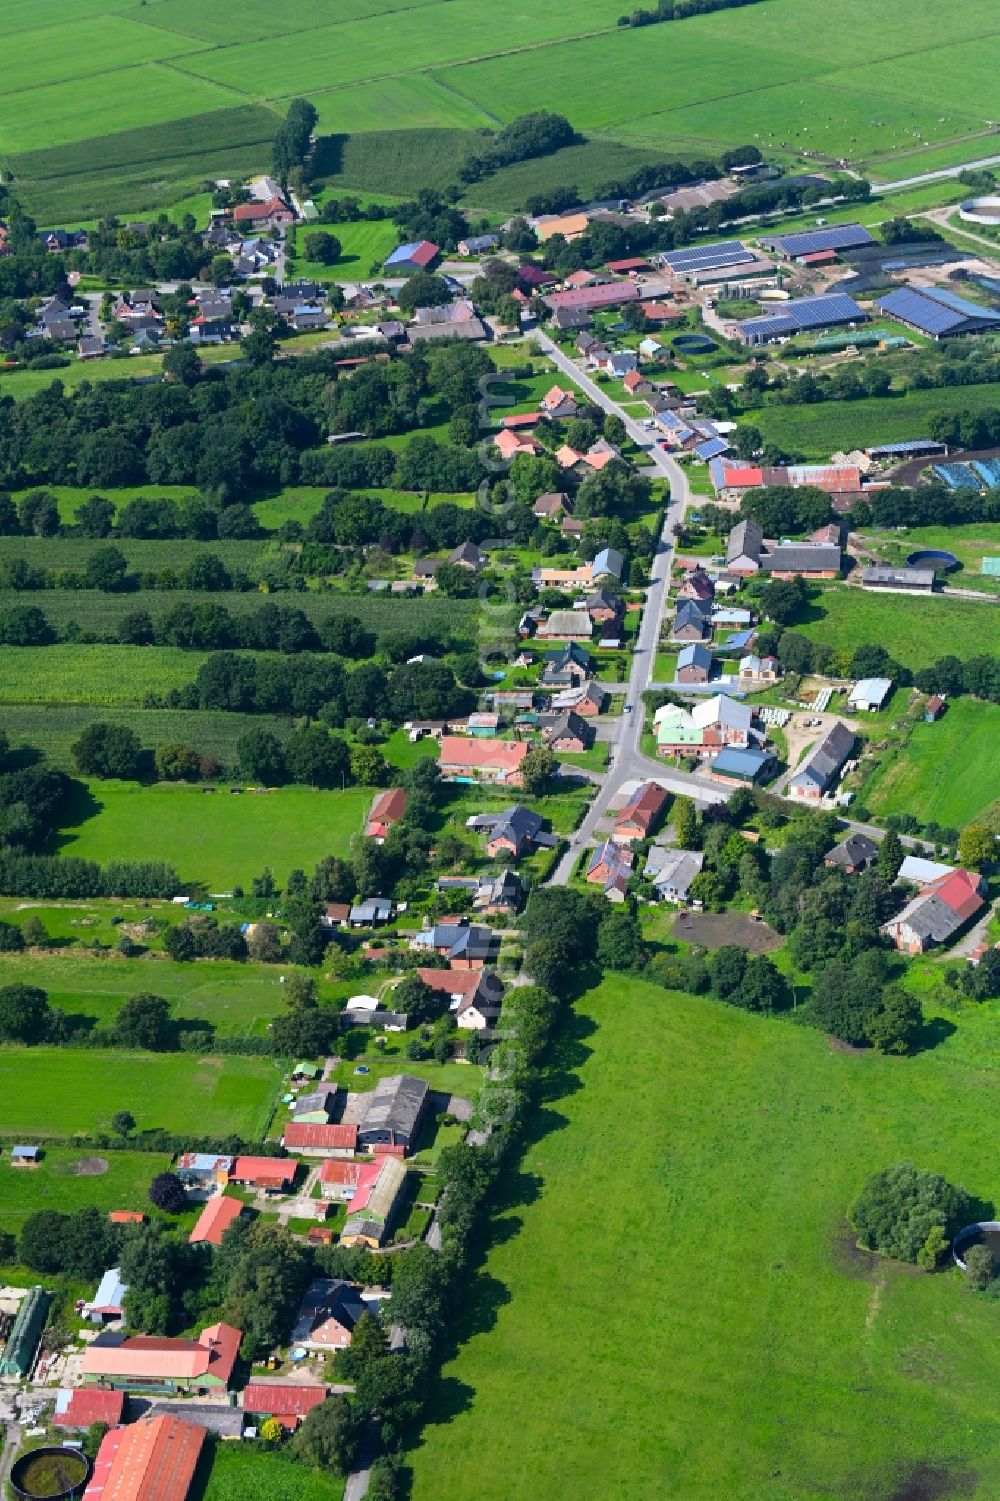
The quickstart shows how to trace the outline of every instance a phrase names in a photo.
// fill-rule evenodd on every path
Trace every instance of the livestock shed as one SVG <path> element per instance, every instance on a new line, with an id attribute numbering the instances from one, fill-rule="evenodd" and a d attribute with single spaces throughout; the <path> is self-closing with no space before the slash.
<path id="1" fill-rule="evenodd" d="M 875 244 L 874 237 L 861 224 L 854 222 L 822 227 L 810 230 L 759 236 L 760 243 L 788 260 L 827 250 L 837 251 Z"/>
<path id="2" fill-rule="evenodd" d="M 1000 328 L 1000 308 L 982 306 L 941 288 L 921 288 L 899 287 L 876 299 L 876 306 L 879 311 L 937 340 L 944 338 L 989 331 Z"/>

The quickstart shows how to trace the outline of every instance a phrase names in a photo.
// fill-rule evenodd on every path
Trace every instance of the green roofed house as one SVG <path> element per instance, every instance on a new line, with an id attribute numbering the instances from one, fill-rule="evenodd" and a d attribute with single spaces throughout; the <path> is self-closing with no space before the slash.
<path id="1" fill-rule="evenodd" d="M 981 559 L 981 574 L 992 577 L 1000 577 L 1000 556 L 988 556 Z"/>
<path id="2" fill-rule="evenodd" d="M 11 1377 L 17 1379 L 26 1379 L 30 1372 L 47 1318 L 53 1295 L 40 1286 L 35 1286 L 28 1292 L 19 1309 L 0 1360 L 0 1377 Z"/>

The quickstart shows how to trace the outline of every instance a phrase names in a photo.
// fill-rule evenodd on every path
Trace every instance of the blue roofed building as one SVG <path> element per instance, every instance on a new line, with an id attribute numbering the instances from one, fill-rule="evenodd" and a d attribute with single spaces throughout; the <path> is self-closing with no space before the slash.
<path id="1" fill-rule="evenodd" d="M 868 322 L 868 315 L 852 297 L 836 292 L 792 300 L 783 305 L 780 310 L 745 320 L 736 325 L 737 336 L 748 344 L 757 345 L 816 329 Z"/>
<path id="2" fill-rule="evenodd" d="M 874 237 L 860 223 L 846 223 L 802 231 L 764 235 L 760 236 L 760 243 L 788 259 L 830 250 L 837 251 L 875 244 Z"/>
<path id="3" fill-rule="evenodd" d="M 875 299 L 879 311 L 935 339 L 989 331 L 1000 328 L 1000 308 L 982 306 L 939 287 L 921 288 L 899 287 Z"/>
<path id="4" fill-rule="evenodd" d="M 774 755 L 770 750 L 749 748 L 743 749 L 730 747 L 721 751 L 714 759 L 711 769 L 713 774 L 726 780 L 745 785 L 753 784 L 763 779 L 776 764 Z"/>
<path id="5" fill-rule="evenodd" d="M 611 547 L 600 550 L 592 562 L 592 579 L 596 580 L 601 577 L 612 577 L 620 581 L 624 567 L 624 559 L 622 553 Z"/>

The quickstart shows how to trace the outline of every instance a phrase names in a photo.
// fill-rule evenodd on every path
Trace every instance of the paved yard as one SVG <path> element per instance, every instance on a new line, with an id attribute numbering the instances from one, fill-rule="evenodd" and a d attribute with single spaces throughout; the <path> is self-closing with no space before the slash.
<path id="1" fill-rule="evenodd" d="M 676 940 L 699 945 L 712 951 L 726 945 L 737 944 L 752 954 L 768 952 L 780 946 L 782 939 L 766 922 L 752 920 L 747 914 L 738 912 L 712 913 L 680 912 L 669 935 Z"/>

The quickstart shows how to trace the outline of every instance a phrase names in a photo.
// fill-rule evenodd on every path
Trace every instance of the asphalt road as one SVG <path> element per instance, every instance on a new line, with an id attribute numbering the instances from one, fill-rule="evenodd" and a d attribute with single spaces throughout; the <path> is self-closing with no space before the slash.
<path id="1" fill-rule="evenodd" d="M 631 671 L 626 690 L 626 706 L 610 743 L 608 769 L 572 844 L 552 872 L 550 884 L 567 884 L 583 843 L 593 836 L 597 826 L 626 782 L 653 777 L 672 792 L 691 796 L 703 802 L 726 802 L 728 790 L 695 775 L 667 768 L 643 755 L 639 747 L 644 717 L 642 695 L 651 683 L 674 552 L 676 529 L 692 496 L 687 477 L 680 465 L 651 441 L 650 434 L 541 330 L 534 332 L 535 341 L 568 380 L 595 405 L 622 419 L 629 437 L 643 448 L 650 467 L 670 483 L 670 500 L 651 569 L 645 604 L 633 654 Z"/>

